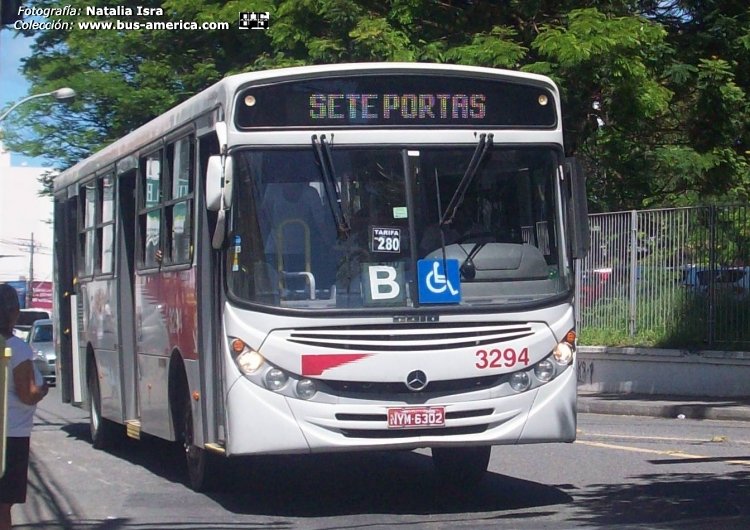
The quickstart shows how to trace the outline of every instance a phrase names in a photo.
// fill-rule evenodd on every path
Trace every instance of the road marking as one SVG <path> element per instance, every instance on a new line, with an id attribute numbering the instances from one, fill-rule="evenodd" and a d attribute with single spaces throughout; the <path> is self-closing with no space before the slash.
<path id="1" fill-rule="evenodd" d="M 750 445 L 750 441 L 746 440 L 737 440 L 725 435 L 713 435 L 710 439 L 700 438 L 670 437 L 617 434 L 587 433 L 578 429 L 577 434 L 582 436 L 586 436 L 594 438 L 616 438 L 632 440 L 639 440 L 670 441 L 694 443 L 716 443 L 731 442 L 737 444 L 741 444 Z"/>
<path id="2" fill-rule="evenodd" d="M 715 458 L 710 456 L 689 454 L 678 450 L 658 450 L 641 448 L 611 444 L 600 442 L 578 440 L 574 443 L 595 447 L 633 452 L 662 455 L 683 458 L 687 460 L 694 459 L 706 459 Z M 726 460 L 725 463 L 740 465 L 750 466 L 750 460 Z"/>

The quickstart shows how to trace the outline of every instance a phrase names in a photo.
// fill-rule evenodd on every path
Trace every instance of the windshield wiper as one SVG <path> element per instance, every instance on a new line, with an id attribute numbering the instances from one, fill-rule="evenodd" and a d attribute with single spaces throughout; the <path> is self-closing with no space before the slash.
<path id="1" fill-rule="evenodd" d="M 330 145 L 326 140 L 325 135 L 321 135 L 319 141 L 317 135 L 312 135 L 312 143 L 317 160 L 320 165 L 327 200 L 337 228 L 337 234 L 339 239 L 347 239 L 350 232 L 350 226 L 345 211 L 343 207 L 341 195 L 336 184 L 335 167 L 334 167 Z"/>
<path id="2" fill-rule="evenodd" d="M 469 164 L 450 201 L 440 219 L 440 225 L 441 229 L 446 225 L 451 223 L 459 207 L 463 202 L 467 189 L 474 179 L 482 162 L 493 145 L 493 133 L 486 134 L 482 133 L 480 137 Z"/>
<path id="3" fill-rule="evenodd" d="M 487 243 L 475 243 L 474 246 L 460 265 L 459 270 L 462 276 L 468 280 L 473 280 L 476 275 L 476 266 L 473 260 L 479 252 Z"/>

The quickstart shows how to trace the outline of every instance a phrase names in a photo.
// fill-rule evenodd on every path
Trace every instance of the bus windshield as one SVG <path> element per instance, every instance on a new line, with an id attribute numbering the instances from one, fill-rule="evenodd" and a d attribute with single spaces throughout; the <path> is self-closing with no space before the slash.
<path id="1" fill-rule="evenodd" d="M 328 175 L 314 147 L 235 150 L 235 196 L 233 202 L 227 272 L 229 293 L 239 301 L 274 307 L 325 309 L 420 307 L 417 266 L 421 260 L 454 261 L 460 267 L 460 298 L 450 302 L 461 306 L 500 305 L 534 302 L 567 292 L 571 285 L 571 270 L 562 242 L 559 209 L 565 207 L 565 198 L 559 196 L 557 173 L 561 154 L 554 147 L 511 147 L 495 145 L 486 151 L 479 165 L 465 177 L 476 146 L 432 146 L 362 147 L 337 146 L 329 151 Z"/>

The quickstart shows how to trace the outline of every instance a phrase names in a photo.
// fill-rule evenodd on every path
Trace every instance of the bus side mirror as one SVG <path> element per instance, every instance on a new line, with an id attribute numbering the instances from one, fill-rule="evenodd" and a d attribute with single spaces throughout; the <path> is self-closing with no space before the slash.
<path id="1" fill-rule="evenodd" d="M 212 238 L 212 247 L 217 250 L 223 247 L 226 232 L 226 211 L 230 207 L 232 198 L 233 168 L 233 160 L 231 156 L 225 155 L 214 155 L 209 157 L 206 178 L 206 203 L 208 211 L 218 211 L 214 232 Z"/>
<path id="2" fill-rule="evenodd" d="M 218 211 L 222 209 L 227 209 L 231 205 L 233 174 L 233 162 L 231 156 L 214 155 L 209 157 L 208 162 L 206 178 L 206 201 L 207 209 L 211 211 Z"/>
<path id="3" fill-rule="evenodd" d="M 565 159 L 565 174 L 569 181 L 571 193 L 568 209 L 568 219 L 571 226 L 571 241 L 572 257 L 575 259 L 581 259 L 585 258 L 588 252 L 590 244 L 590 239 L 587 196 L 586 191 L 586 178 L 582 167 L 579 161 L 575 157 Z"/>

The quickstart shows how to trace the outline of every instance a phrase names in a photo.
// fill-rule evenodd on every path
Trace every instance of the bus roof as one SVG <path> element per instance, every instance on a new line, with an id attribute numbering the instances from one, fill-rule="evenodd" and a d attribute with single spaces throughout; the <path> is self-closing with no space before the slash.
<path id="1" fill-rule="evenodd" d="M 250 83 L 269 81 L 281 81 L 346 74 L 358 74 L 376 71 L 385 74 L 393 74 L 409 72 L 471 74 L 487 78 L 500 78 L 538 85 L 550 89 L 557 97 L 558 91 L 553 81 L 547 77 L 536 74 L 482 67 L 431 63 L 377 62 L 373 63 L 353 63 L 303 66 L 250 72 L 228 76 L 157 117 L 54 177 L 54 192 L 58 193 L 87 176 L 110 167 L 116 162 L 157 141 L 170 132 L 220 108 L 225 115 L 230 115 L 233 96 L 240 89 Z"/>

